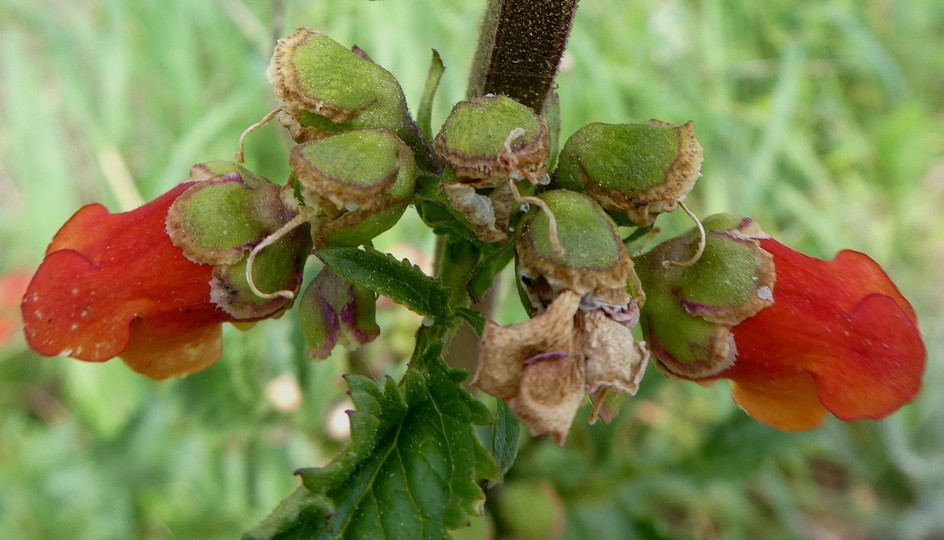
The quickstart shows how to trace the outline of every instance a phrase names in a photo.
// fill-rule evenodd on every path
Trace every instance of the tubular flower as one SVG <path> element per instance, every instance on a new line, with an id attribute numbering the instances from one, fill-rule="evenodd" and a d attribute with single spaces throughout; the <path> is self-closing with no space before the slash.
<path id="1" fill-rule="evenodd" d="M 693 234 L 673 239 L 641 257 L 637 268 L 650 301 L 645 308 L 672 303 L 676 308 L 669 317 L 643 311 L 642 324 L 658 366 L 669 374 L 694 380 L 731 379 L 733 400 L 755 419 L 782 430 L 805 430 L 818 426 L 828 412 L 845 421 L 883 418 L 914 399 L 920 388 L 926 357 L 914 310 L 877 263 L 862 253 L 842 250 L 831 262 L 805 256 L 767 236 L 752 221 L 717 215 L 704 223 L 709 230 L 705 256 L 689 268 L 668 270 L 656 262 L 673 250 L 691 246 Z M 740 292 L 730 285 L 742 276 L 749 278 Z M 710 275 L 728 280 L 711 285 Z M 737 241 L 740 251 L 730 249 Z"/>
<path id="2" fill-rule="evenodd" d="M 97 203 L 83 207 L 57 232 L 23 298 L 22 309 L 28 345 L 40 354 L 51 356 L 60 354 L 91 362 L 103 362 L 119 355 L 132 369 L 156 380 L 200 371 L 218 360 L 222 353 L 221 322 L 254 321 L 279 314 L 288 306 L 289 299 L 246 301 L 239 272 L 230 272 L 236 265 L 194 263 L 168 234 L 168 214 L 177 201 L 191 201 L 212 186 L 213 180 L 181 183 L 167 193 L 133 211 L 113 214 Z M 244 170 L 212 178 L 232 181 L 251 174 Z M 284 285 L 297 288 L 301 275 L 281 279 Z M 196 172 L 207 173 L 207 166 L 196 166 L 190 177 L 197 178 Z M 256 282 L 271 281 L 256 275 Z M 277 186 L 272 196 L 278 199 Z"/>

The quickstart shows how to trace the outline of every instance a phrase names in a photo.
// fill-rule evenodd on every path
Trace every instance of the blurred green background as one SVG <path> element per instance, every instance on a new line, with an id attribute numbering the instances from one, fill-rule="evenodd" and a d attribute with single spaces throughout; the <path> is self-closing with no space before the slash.
<path id="1" fill-rule="evenodd" d="M 917 309 L 930 354 L 924 391 L 914 403 L 882 422 L 841 423 L 832 419 L 813 432 L 787 435 L 750 420 L 732 404 L 725 382 L 709 388 L 667 380 L 653 371 L 613 424 L 586 426 L 581 413 L 564 449 L 544 440 L 526 440 L 505 485 L 491 490 L 486 514 L 462 538 L 634 538 L 944 538 L 944 373 L 942 369 L 944 269 L 944 3 L 931 0 L 640 0 L 583 0 L 559 79 L 565 136 L 590 121 L 691 120 L 705 149 L 704 175 L 687 202 L 700 215 L 726 211 L 753 216 L 776 237 L 809 254 L 828 258 L 844 246 L 867 252 L 884 266 Z M 303 25 L 318 28 L 345 45 L 356 43 L 400 79 L 411 106 L 416 107 L 432 48 L 441 53 L 448 69 L 433 112 L 436 126 L 462 96 L 483 0 L 287 1 L 211 0 L 0 0 L 0 274 L 34 268 L 55 231 L 81 204 L 98 201 L 119 212 L 170 189 L 197 162 L 231 157 L 240 132 L 276 105 L 263 75 L 275 38 Z M 338 354 L 320 365 L 307 362 L 290 314 L 244 334 L 227 327 L 224 359 L 203 373 L 160 384 L 134 374 L 119 361 L 97 364 L 31 355 L 18 334 L 0 348 L 0 539 L 233 538 L 253 525 L 297 485 L 292 469 L 325 463 L 344 442 L 344 373 L 398 374 L 418 320 L 394 306 L 380 312 L 382 338 L 354 355 Z M 247 165 L 277 182 L 286 178 L 288 138 L 274 124 L 249 136 Z M 420 262 L 428 256 L 433 242 L 414 216 L 377 243 Z M 688 225 L 682 215 L 659 220 L 668 232 Z M 498 316 L 505 323 L 523 318 L 520 308 L 509 307 Z"/>

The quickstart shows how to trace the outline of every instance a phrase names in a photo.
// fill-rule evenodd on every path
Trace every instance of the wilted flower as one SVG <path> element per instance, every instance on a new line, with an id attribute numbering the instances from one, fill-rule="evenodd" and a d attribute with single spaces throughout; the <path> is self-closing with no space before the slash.
<path id="1" fill-rule="evenodd" d="M 648 353 L 644 343 L 634 341 L 632 329 L 638 321 L 640 305 L 643 301 L 630 259 L 612 221 L 594 201 L 573 191 L 557 190 L 540 195 L 556 219 L 558 236 L 565 253 L 554 250 L 549 216 L 541 211 L 532 215 L 517 245 L 519 280 L 536 315 L 530 320 L 504 327 L 489 322 L 481 338 L 479 362 L 473 383 L 480 389 L 508 402 L 516 416 L 536 434 L 548 434 L 562 445 L 575 414 L 587 393 L 594 398 L 596 416 L 608 389 L 629 394 L 635 393 L 646 366 Z"/>

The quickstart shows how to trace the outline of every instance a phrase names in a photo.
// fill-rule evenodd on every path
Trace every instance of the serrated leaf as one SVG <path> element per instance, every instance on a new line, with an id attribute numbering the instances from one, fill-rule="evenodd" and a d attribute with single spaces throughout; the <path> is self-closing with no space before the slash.
<path id="1" fill-rule="evenodd" d="M 371 289 L 420 314 L 433 317 L 439 320 L 446 320 L 452 315 L 448 300 L 450 294 L 438 281 L 422 272 L 419 268 L 405 259 L 401 262 L 391 255 L 373 250 L 366 251 L 355 248 L 324 248 L 314 252 L 331 270 L 345 278 Z"/>
<path id="2" fill-rule="evenodd" d="M 441 346 L 433 344 L 422 357 L 414 358 L 400 384 L 396 385 L 388 378 L 382 387 L 365 377 L 351 376 L 347 379 L 356 408 L 351 414 L 352 440 L 349 447 L 326 467 L 298 471 L 309 494 L 304 497 L 294 494 L 306 511 L 292 512 L 292 505 L 282 514 L 291 518 L 275 524 L 272 517 L 252 532 L 278 531 L 274 535 L 252 537 L 263 539 L 310 538 L 376 538 L 399 539 L 448 538 L 448 530 L 465 525 L 477 513 L 484 496 L 475 479 L 480 476 L 496 477 L 497 471 L 494 461 L 478 441 L 472 426 L 490 421 L 488 409 L 459 386 L 469 373 L 449 368 L 440 358 Z M 320 511 L 326 504 L 330 511 Z"/>
<path id="3" fill-rule="evenodd" d="M 330 514 L 330 507 L 323 498 L 315 495 L 303 487 L 299 487 L 294 493 L 281 502 L 268 518 L 243 536 L 243 540 L 268 540 L 277 538 L 281 540 L 301 540 L 311 538 L 318 533 L 317 529 L 308 528 L 311 524 L 320 523 Z"/>

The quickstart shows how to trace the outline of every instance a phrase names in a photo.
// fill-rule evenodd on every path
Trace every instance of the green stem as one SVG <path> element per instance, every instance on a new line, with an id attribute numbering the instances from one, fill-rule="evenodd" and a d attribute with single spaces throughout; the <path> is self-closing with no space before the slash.
<path id="1" fill-rule="evenodd" d="M 436 275 L 451 293 L 450 302 L 454 308 L 469 307 L 471 301 L 467 288 L 473 271 L 481 258 L 481 252 L 476 246 L 467 241 L 440 237 L 440 242 L 438 246 Z M 465 325 L 451 327 L 444 334 L 444 356 L 450 367 L 473 370 L 477 362 L 477 336 Z"/>
<path id="2" fill-rule="evenodd" d="M 473 62 L 468 91 L 470 97 L 491 93 L 506 95 L 538 111 L 542 110 L 544 102 L 552 86 L 571 28 L 572 21 L 577 5 L 577 0 L 489 0 L 481 26 L 478 46 Z"/>

